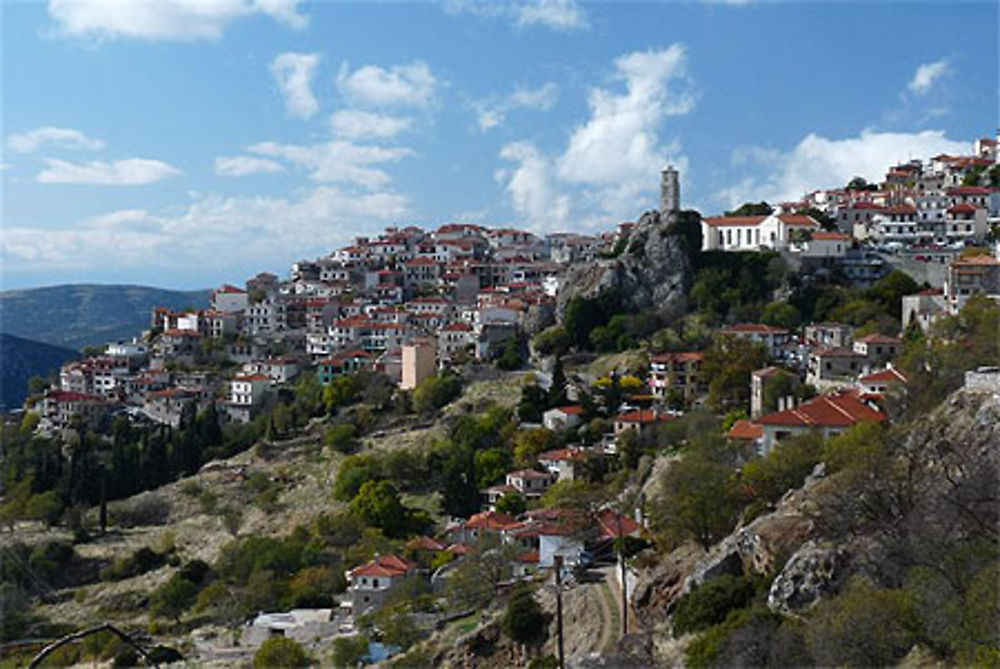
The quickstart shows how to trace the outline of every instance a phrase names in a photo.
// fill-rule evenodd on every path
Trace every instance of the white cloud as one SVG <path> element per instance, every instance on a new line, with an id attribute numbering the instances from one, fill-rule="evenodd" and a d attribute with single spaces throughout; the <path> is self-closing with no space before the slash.
<path id="1" fill-rule="evenodd" d="M 922 64 L 917 68 L 907 87 L 912 92 L 919 95 L 927 93 L 933 86 L 940 79 L 951 71 L 951 65 L 946 57 L 934 62 Z"/>
<path id="2" fill-rule="evenodd" d="M 76 163 L 54 159 L 45 159 L 47 168 L 36 175 L 36 181 L 40 183 L 55 184 L 122 185 L 143 185 L 153 183 L 169 177 L 181 175 L 179 170 L 161 161 L 137 158 L 109 162 L 95 161 L 84 163 Z"/>
<path id="3" fill-rule="evenodd" d="M 320 57 L 316 54 L 288 53 L 281 53 L 271 63 L 270 70 L 284 98 L 287 112 L 293 116 L 301 118 L 309 118 L 318 111 L 319 105 L 311 89 L 312 77 Z"/>
<path id="4" fill-rule="evenodd" d="M 48 13 L 58 26 L 58 32 L 67 36 L 79 36 L 103 39 L 127 38 L 157 41 L 188 41 L 219 38 L 229 23 L 237 19 L 257 14 L 265 15 L 292 28 L 300 29 L 307 25 L 308 19 L 296 11 L 300 0 L 81 0 L 49 0 Z"/>
<path id="5" fill-rule="evenodd" d="M 505 183 L 504 188 L 510 196 L 514 210 L 540 228 L 547 229 L 558 228 L 567 222 L 569 215 L 569 199 L 568 195 L 558 193 L 553 183 L 553 172 L 551 161 L 537 150 L 530 142 L 517 142 L 508 144 L 501 149 L 500 158 L 518 163 L 517 167 L 511 171 L 501 170 L 497 175 L 498 180 Z"/>
<path id="6" fill-rule="evenodd" d="M 256 174 L 281 172 L 284 168 L 278 163 L 269 159 L 247 156 L 235 156 L 231 157 L 221 156 L 216 158 L 214 167 L 215 173 L 221 176 L 238 177 Z"/>
<path id="7" fill-rule="evenodd" d="M 122 210 L 89 219 L 69 228 L 55 229 L 10 225 L 3 232 L 0 260 L 8 272 L 29 274 L 43 267 L 50 276 L 77 270 L 92 276 L 106 269 L 108 249 L 114 248 L 116 270 L 158 268 L 190 271 L 194 267 L 213 267 L 217 271 L 244 271 L 248 268 L 275 267 L 275 263 L 289 262 L 313 254 L 327 253 L 356 233 L 376 230 L 409 214 L 409 203 L 403 195 L 387 191 L 360 194 L 330 186 L 319 186 L 292 198 L 206 196 L 170 214 L 156 214 L 143 210 Z"/>
<path id="8" fill-rule="evenodd" d="M 426 107 L 433 101 L 438 81 L 424 61 L 414 61 L 407 64 L 392 66 L 387 69 L 373 65 L 364 65 L 352 73 L 346 63 L 342 65 L 337 77 L 337 87 L 344 96 L 357 104 L 375 106 L 401 106 Z"/>
<path id="9" fill-rule="evenodd" d="M 476 102 L 471 105 L 477 114 L 477 120 L 480 130 L 485 132 L 502 124 L 508 112 L 518 108 L 534 109 L 546 111 L 554 106 L 558 98 L 559 90 L 557 85 L 552 82 L 548 82 L 536 88 L 518 88 L 508 96 L 500 100 L 487 100 Z"/>
<path id="10" fill-rule="evenodd" d="M 451 14 L 466 13 L 485 18 L 501 18 L 511 21 L 517 28 L 543 27 L 562 32 L 589 28 L 588 15 L 576 0 L 447 0 L 444 4 L 445 11 Z"/>
<path id="11" fill-rule="evenodd" d="M 542 26 L 559 31 L 567 31 L 586 28 L 588 24 L 586 14 L 574 0 L 536 0 L 518 5 L 515 22 L 517 26 L 522 27 Z"/>
<path id="12" fill-rule="evenodd" d="M 306 146 L 268 142 L 259 143 L 248 148 L 250 152 L 274 158 L 279 158 L 309 170 L 311 179 L 318 182 L 338 182 L 351 183 L 370 188 L 385 186 L 391 179 L 384 170 L 371 167 L 373 165 L 396 162 L 405 157 L 412 155 L 412 151 L 404 147 L 388 147 L 361 145 L 339 140 L 326 143 Z"/>
<path id="13" fill-rule="evenodd" d="M 625 94 L 619 94 L 603 88 L 594 88 L 589 95 L 590 121 L 573 131 L 568 148 L 558 163 L 559 175 L 570 183 L 613 184 L 636 179 L 648 179 L 651 174 L 657 174 L 665 161 L 664 149 L 658 143 L 659 126 L 667 116 L 689 113 L 694 107 L 693 95 L 687 91 L 675 92 L 669 89 L 670 81 L 684 77 L 685 49 L 676 44 L 664 50 L 631 53 L 616 59 L 615 79 L 625 82 Z"/>
<path id="14" fill-rule="evenodd" d="M 412 119 L 405 117 L 400 117 L 357 110 L 340 110 L 331 115 L 330 121 L 331 129 L 335 135 L 348 139 L 374 138 L 381 139 L 391 138 L 408 129 L 412 124 Z"/>
<path id="15" fill-rule="evenodd" d="M 747 201 L 766 200 L 770 202 L 797 200 L 806 192 L 820 188 L 841 187 L 856 175 L 874 182 L 882 181 L 889 166 L 914 158 L 928 158 L 939 153 L 966 154 L 972 150 L 968 143 L 949 140 L 943 131 L 931 130 L 913 133 L 877 132 L 865 129 L 856 138 L 830 139 L 811 133 L 787 153 L 768 148 L 750 147 L 734 151 L 732 165 L 754 168 L 759 175 L 744 176 L 735 184 L 717 192 L 715 198 L 729 208 Z"/>
<path id="16" fill-rule="evenodd" d="M 90 138 L 79 131 L 74 129 L 46 126 L 28 132 L 9 135 L 6 145 L 12 150 L 19 153 L 32 153 L 43 147 L 49 147 L 65 149 L 94 150 L 101 150 L 105 145 L 102 140 Z"/>
<path id="17" fill-rule="evenodd" d="M 563 202 L 572 210 L 563 217 L 586 227 L 606 227 L 610 221 L 616 223 L 638 215 L 644 207 L 655 206 L 659 172 L 668 161 L 685 171 L 687 160 L 676 142 L 662 142 L 660 136 L 664 121 L 671 116 L 689 113 L 696 104 L 685 75 L 686 57 L 683 45 L 675 44 L 663 50 L 628 53 L 615 60 L 612 81 L 624 83 L 624 91 L 598 87 L 591 90 L 589 97 L 590 118 L 574 129 L 565 150 L 553 158 L 543 158 L 519 145 L 515 151 L 506 146 L 502 158 L 520 162 L 517 170 L 503 173 L 515 209 L 535 224 L 544 224 L 553 217 L 545 215 L 545 206 L 531 204 L 545 201 L 556 203 L 555 211 L 564 211 Z M 552 195 L 556 189 L 563 195 Z"/>

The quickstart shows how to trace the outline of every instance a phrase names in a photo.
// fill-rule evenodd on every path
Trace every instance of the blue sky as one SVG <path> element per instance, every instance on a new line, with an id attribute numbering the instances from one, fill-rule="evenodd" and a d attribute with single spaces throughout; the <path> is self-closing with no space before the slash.
<path id="1" fill-rule="evenodd" d="M 540 231 L 606 229 L 656 206 L 659 168 L 669 161 L 682 167 L 683 204 L 711 215 L 746 200 L 798 198 L 807 189 L 839 186 L 856 174 L 877 180 L 890 163 L 943 152 L 967 152 L 972 139 L 993 133 L 997 125 L 997 3 L 575 2 L 571 0 L 517 0 L 510 2 L 312 3 L 289 0 L 161 0 L 145 3 L 110 0 L 52 0 L 2 5 L 3 78 L 2 261 L 4 288 L 71 282 L 132 282 L 187 289 L 243 279 L 262 269 L 284 274 L 290 262 L 324 254 L 353 237 L 396 223 L 434 226 L 450 220 L 519 225 Z"/>

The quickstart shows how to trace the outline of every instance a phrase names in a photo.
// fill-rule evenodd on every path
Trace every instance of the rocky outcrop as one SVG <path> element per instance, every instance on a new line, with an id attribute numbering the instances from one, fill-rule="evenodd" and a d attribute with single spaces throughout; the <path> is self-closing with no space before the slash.
<path id="1" fill-rule="evenodd" d="M 842 576 L 846 560 L 846 551 L 829 546 L 821 546 L 812 541 L 808 541 L 791 557 L 773 582 L 768 595 L 768 607 L 773 611 L 786 614 L 794 614 L 807 608 L 816 602 L 823 595 L 835 591 Z"/>
<path id="2" fill-rule="evenodd" d="M 604 294 L 616 295 L 622 302 L 621 306 L 624 311 L 632 313 L 653 309 L 662 319 L 673 319 L 683 314 L 686 307 L 686 296 L 691 280 L 691 268 L 685 240 L 667 220 L 662 220 L 658 211 L 644 213 L 631 232 L 625 248 L 618 256 L 572 266 L 558 299 L 557 312 L 561 318 L 569 301 L 576 296 L 592 299 Z"/>
<path id="3" fill-rule="evenodd" d="M 771 573 L 781 565 L 787 557 L 794 554 L 812 534 L 814 527 L 810 514 L 812 492 L 824 481 L 821 471 L 816 471 L 803 487 L 785 496 L 773 512 L 759 517 L 729 535 L 707 553 L 699 548 L 689 544 L 670 553 L 654 568 L 641 574 L 633 599 L 634 606 L 653 623 L 661 621 L 671 613 L 678 600 L 685 594 L 705 582 L 726 574 L 755 573 Z"/>
<path id="4" fill-rule="evenodd" d="M 526 333 L 530 336 L 537 334 L 555 323 L 555 310 L 552 304 L 537 304 L 529 306 L 523 318 L 522 326 Z"/>

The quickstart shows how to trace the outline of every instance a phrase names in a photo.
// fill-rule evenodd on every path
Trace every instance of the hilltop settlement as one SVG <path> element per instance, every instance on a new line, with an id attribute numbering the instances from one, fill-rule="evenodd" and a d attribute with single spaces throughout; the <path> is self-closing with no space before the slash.
<path id="1" fill-rule="evenodd" d="M 713 217 L 682 209 L 678 170 L 663 169 L 659 208 L 597 236 L 448 222 L 433 229 L 401 225 L 291 266 L 285 278 L 267 272 L 213 290 L 210 304 L 186 310 L 153 309 L 147 330 L 65 364 L 53 378 L 35 381 L 24 409 L 6 418 L 3 435 L 3 611 L 3 641 L 55 638 L 111 619 L 128 634 L 58 649 L 64 662 L 101 657 L 126 664 L 154 645 L 161 658 L 243 663 L 280 650 L 335 667 L 378 662 L 403 666 L 611 666 L 775 664 L 887 664 L 901 661 L 987 663 L 1000 657 L 996 634 L 996 502 L 972 494 L 995 479 L 1000 389 L 1000 149 L 988 138 L 974 141 L 972 155 L 940 155 L 888 167 L 884 180 L 804 193 L 797 202 L 751 203 Z M 943 489 L 927 461 L 963 463 Z M 955 503 L 932 522 L 923 506 L 940 497 Z M 42 647 L 26 642 L 1 653 L 27 659 Z M 904 492 L 896 475 L 905 460 L 913 487 Z M 916 556 L 915 536 L 941 540 Z M 943 438 L 934 458 L 915 455 Z"/>

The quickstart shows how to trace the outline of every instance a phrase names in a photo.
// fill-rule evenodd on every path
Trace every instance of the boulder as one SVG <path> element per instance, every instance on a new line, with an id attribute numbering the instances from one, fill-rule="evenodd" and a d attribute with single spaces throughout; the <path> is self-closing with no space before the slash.
<path id="1" fill-rule="evenodd" d="M 774 612 L 786 614 L 799 612 L 812 606 L 821 596 L 835 591 L 843 574 L 846 557 L 843 551 L 829 546 L 818 545 L 813 541 L 808 541 L 791 557 L 773 582 L 768 595 L 768 607 Z"/>
<path id="2" fill-rule="evenodd" d="M 644 213 L 631 232 L 624 252 L 614 258 L 605 258 L 572 266 L 557 301 L 557 313 L 561 320 L 569 301 L 576 296 L 592 299 L 604 294 L 616 295 L 622 302 L 621 309 L 629 314 L 652 309 L 661 319 L 671 320 L 683 315 L 687 304 L 687 292 L 690 286 L 692 270 L 685 239 L 676 230 L 669 220 L 661 220 L 660 213 L 654 210 Z"/>

